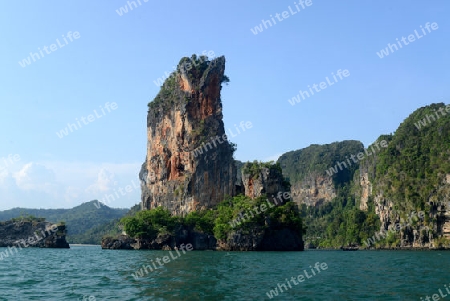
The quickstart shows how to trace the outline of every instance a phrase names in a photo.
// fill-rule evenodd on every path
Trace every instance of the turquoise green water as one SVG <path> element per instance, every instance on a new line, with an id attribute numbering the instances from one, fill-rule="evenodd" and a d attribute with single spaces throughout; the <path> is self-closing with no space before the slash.
<path id="1" fill-rule="evenodd" d="M 69 250 L 57 249 L 24 249 L 0 261 L 0 300 L 184 300 L 418 300 L 446 290 L 444 285 L 450 285 L 450 252 L 432 251 L 364 251 L 351 252 L 335 251 L 275 252 L 232 252 L 194 251 L 178 254 L 165 251 L 144 251 L 102 250 L 98 247 L 73 247 Z M 291 281 L 291 288 L 281 286 L 286 280 L 304 273 L 305 268 L 309 277 L 296 285 Z M 132 275 L 143 266 L 153 263 L 160 268 L 145 273 L 136 280 Z M 310 269 L 317 262 L 326 263 L 328 268 L 313 276 Z M 266 293 L 279 285 L 284 291 L 270 299 Z M 439 300 L 450 300 L 450 295 Z M 159 256 L 162 268 L 156 261 Z M 0 248 L 0 252 L 5 252 L 7 248 Z"/>

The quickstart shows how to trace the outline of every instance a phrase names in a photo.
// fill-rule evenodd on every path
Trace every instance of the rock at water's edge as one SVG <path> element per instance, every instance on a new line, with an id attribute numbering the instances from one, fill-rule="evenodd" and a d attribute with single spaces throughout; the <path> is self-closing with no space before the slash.
<path id="1" fill-rule="evenodd" d="M 66 225 L 58 225 L 43 221 L 7 221 L 5 222 L 0 222 L 0 247 L 29 247 L 52 248 L 69 248 L 69 245 L 66 240 Z"/>

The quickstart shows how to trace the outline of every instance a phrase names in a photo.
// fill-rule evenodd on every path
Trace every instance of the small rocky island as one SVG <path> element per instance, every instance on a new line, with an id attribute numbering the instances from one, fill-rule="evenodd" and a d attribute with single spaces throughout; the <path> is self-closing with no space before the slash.
<path id="1" fill-rule="evenodd" d="M 24 248 L 28 247 L 51 248 L 70 248 L 66 240 L 66 226 L 63 224 L 53 224 L 42 218 L 26 217 L 28 218 L 16 218 L 8 221 L 0 222 L 0 247 L 13 247 Z"/>
<path id="2" fill-rule="evenodd" d="M 139 174 L 142 190 L 141 205 L 143 210 L 132 217 L 125 217 L 121 222 L 128 235 L 104 238 L 101 246 L 105 249 L 152 249 L 175 250 L 178 245 L 191 243 L 195 250 L 260 251 L 300 251 L 304 249 L 303 237 L 304 229 L 297 205 L 290 200 L 290 183 L 286 181 L 278 164 L 255 162 L 242 163 L 232 158 L 237 146 L 228 140 L 223 123 L 221 92 L 222 84 L 230 81 L 225 74 L 225 60 L 223 56 L 210 61 L 206 56 L 181 58 L 177 69 L 165 82 L 155 99 L 148 104 L 149 108 L 147 119 L 147 156 Z"/>

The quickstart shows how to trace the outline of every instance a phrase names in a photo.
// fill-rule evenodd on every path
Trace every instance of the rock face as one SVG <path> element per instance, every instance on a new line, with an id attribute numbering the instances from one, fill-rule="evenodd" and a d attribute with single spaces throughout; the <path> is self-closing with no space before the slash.
<path id="1" fill-rule="evenodd" d="M 217 240 L 211 235 L 209 235 L 195 231 L 186 227 L 182 227 L 176 231 L 174 235 L 168 234 L 159 234 L 156 239 L 151 240 L 147 239 L 135 239 L 126 235 L 122 235 L 116 238 L 109 237 L 102 240 L 102 249 L 115 249 L 156 250 L 174 250 L 182 244 L 191 244 L 194 250 L 216 250 Z"/>
<path id="2" fill-rule="evenodd" d="M 220 95 L 221 85 L 224 80 L 225 59 L 223 56 L 210 61 L 203 57 L 198 58 L 194 56 L 190 58 L 183 58 L 178 66 L 179 71 L 167 79 L 156 98 L 149 105 L 147 120 L 147 136 L 148 142 L 146 160 L 143 164 L 139 175 L 141 180 L 142 196 L 142 209 L 150 209 L 162 206 L 170 210 L 173 214 L 184 215 L 191 211 L 206 208 L 210 208 L 222 201 L 225 195 L 235 196 L 236 168 L 233 158 L 234 146 L 227 141 L 222 118 L 222 105 Z"/>
<path id="3" fill-rule="evenodd" d="M 360 173 L 359 180 L 359 184 L 361 188 L 360 203 L 360 210 L 367 211 L 368 209 L 368 204 L 369 198 L 372 194 L 372 185 L 370 181 L 369 180 L 369 174 L 366 172 L 361 171 Z"/>
<path id="4" fill-rule="evenodd" d="M 271 230 L 253 229 L 248 233 L 244 234 L 241 229 L 230 234 L 226 240 L 219 240 L 217 248 L 218 250 L 229 251 L 304 251 L 304 243 L 301 234 L 295 232 L 289 229 Z"/>
<path id="5" fill-rule="evenodd" d="M 219 203 L 227 196 L 233 197 L 241 193 L 253 198 L 263 195 L 274 195 L 290 191 L 279 166 L 258 169 L 256 173 L 237 172 L 243 164 L 233 159 L 235 145 L 229 142 L 225 133 L 222 112 L 222 104 L 220 94 L 223 82 L 227 82 L 228 78 L 224 74 L 226 60 L 223 56 L 210 61 L 205 57 L 197 58 L 194 54 L 191 58 L 182 58 L 175 73 L 166 80 L 157 96 L 149 105 L 147 120 L 147 146 L 146 159 L 139 174 L 142 189 L 141 206 L 143 210 L 162 207 L 170 211 L 171 215 L 184 216 L 190 212 L 212 208 Z M 270 225 L 261 232 L 243 235 L 237 232 L 226 242 L 218 242 L 214 236 L 198 232 L 184 226 L 170 234 L 159 235 L 154 240 L 136 239 L 126 236 L 102 239 L 102 249 L 151 249 L 172 250 L 182 243 L 191 244 L 195 250 L 303 250 L 302 232 L 297 234 L 287 229 L 271 229 Z"/>
<path id="6" fill-rule="evenodd" d="M 435 193 L 429 196 L 425 203 L 427 203 L 432 207 L 425 220 L 436 222 L 427 223 L 423 220 L 419 219 L 412 223 L 409 217 L 414 215 L 418 216 L 418 212 L 408 212 L 396 210 L 394 204 L 390 198 L 384 196 L 383 192 L 386 188 L 382 183 L 377 187 L 373 193 L 375 212 L 379 217 L 381 222 L 380 231 L 392 231 L 398 233 L 400 237 L 399 248 L 437 248 L 440 246 L 435 244 L 434 239 L 441 237 L 450 239 L 450 203 L 447 201 L 450 200 L 450 184 L 444 179 L 442 185 L 435 189 Z M 368 188 L 372 189 L 372 183 L 367 177 L 367 172 L 360 176 L 365 177 L 366 180 L 360 182 L 360 191 L 365 192 Z M 369 197 L 364 192 L 361 195 L 361 204 L 366 203 Z M 397 224 L 403 225 L 400 230 L 394 230 Z"/>
<path id="7" fill-rule="evenodd" d="M 155 240 L 139 239 L 135 239 L 126 235 L 122 235 L 116 238 L 109 237 L 102 240 L 102 249 L 153 250 L 175 250 L 182 244 L 191 244 L 194 250 L 210 250 L 233 251 L 304 251 L 304 243 L 302 239 L 302 235 L 289 229 L 272 230 L 258 229 L 251 230 L 250 233 L 245 233 L 241 230 L 233 232 L 226 240 L 218 240 L 213 236 L 184 228 L 177 231 L 174 235 L 167 234 L 159 235 Z"/>
<path id="8" fill-rule="evenodd" d="M 288 192 L 289 188 L 285 182 L 284 179 L 281 168 L 277 168 L 277 165 L 268 166 L 264 166 L 260 163 L 253 162 L 255 163 L 245 163 L 241 169 L 241 176 L 244 194 L 249 197 L 253 199 L 261 196 L 264 194 L 270 198 L 272 196 L 276 196 L 280 192 Z M 257 166 L 251 171 L 252 167 L 252 166 L 259 165 Z"/>
<path id="9" fill-rule="evenodd" d="M 121 236 L 117 238 L 106 238 L 102 240 L 102 249 L 140 249 L 163 250 L 174 250 L 182 244 L 191 244 L 194 250 L 213 250 L 236 251 L 301 251 L 304 249 L 302 237 L 302 233 L 298 233 L 291 229 L 278 226 L 274 226 L 269 217 L 265 217 L 265 226 L 254 226 L 249 230 L 238 230 L 230 232 L 227 238 L 222 240 L 217 240 L 214 236 L 199 232 L 184 225 L 175 230 L 173 234 L 159 234 L 156 239 L 134 239 L 127 236 Z M 284 194 L 290 190 L 282 174 L 281 168 L 277 165 L 266 163 L 255 162 L 251 163 L 250 162 L 243 164 L 236 164 L 239 171 L 238 179 L 241 179 L 240 187 L 245 193 L 245 195 L 251 198 L 257 198 L 265 194 L 269 196 L 273 195 L 278 198 L 277 205 L 284 205 L 289 199 L 288 194 Z M 275 205 L 273 201 L 271 203 Z"/>
<path id="10" fill-rule="evenodd" d="M 102 249 L 130 249 L 128 250 L 134 249 L 132 245 L 136 244 L 136 239 L 130 237 L 126 235 L 121 235 L 115 238 L 111 237 L 106 237 L 102 239 L 101 245 Z"/>
<path id="11" fill-rule="evenodd" d="M 442 178 L 441 184 L 435 189 L 432 195 L 430 195 L 427 201 L 431 208 L 430 210 L 429 217 L 431 220 L 435 220 L 436 222 L 433 226 L 434 234 L 435 232 L 438 236 L 442 236 L 450 240 L 450 174 L 445 174 Z"/>
<path id="12" fill-rule="evenodd" d="M 364 150 L 364 145 L 359 141 L 349 140 L 321 145 L 314 144 L 302 149 L 285 153 L 277 161 L 282 168 L 283 174 L 290 179 L 291 187 L 291 193 L 292 199 L 299 207 L 303 204 L 310 206 L 317 207 L 332 201 L 337 195 L 337 188 L 344 186 L 351 182 L 353 178 L 354 171 L 358 169 L 358 164 L 348 159 L 350 156 L 355 155 Z"/>
<path id="13" fill-rule="evenodd" d="M 331 201 L 336 197 L 336 193 L 335 186 L 333 182 L 332 177 L 325 175 L 314 174 L 310 174 L 301 181 L 295 183 L 291 186 L 292 198 L 295 203 L 299 206 L 302 204 L 306 204 L 308 206 L 312 206 L 316 207 Z"/>
<path id="14" fill-rule="evenodd" d="M 372 203 L 381 223 L 380 228 L 380 233 L 390 231 L 395 234 L 398 243 L 396 247 L 401 248 L 441 248 L 440 241 L 450 239 L 450 174 L 438 173 L 436 184 L 431 191 L 424 196 L 419 198 L 420 203 L 415 205 L 403 192 L 399 195 L 392 194 L 400 188 L 393 186 L 391 177 L 385 174 L 377 175 L 376 171 L 380 162 L 379 153 L 375 154 L 361 162 L 359 173 L 356 173 L 354 178 L 355 196 L 359 203 L 359 209 L 369 211 L 369 203 Z M 418 180 L 411 176 L 404 177 L 401 183 L 407 187 L 411 186 L 413 190 L 417 191 L 422 187 L 426 186 L 426 179 Z M 410 216 L 418 216 L 421 211 L 425 218 L 412 221 Z M 400 151 L 405 147 L 403 142 L 395 145 L 395 149 Z M 409 184 L 410 180 L 414 179 L 414 185 Z M 400 229 L 395 229 L 397 225 L 401 225 Z M 395 142 L 389 142 L 394 146 Z M 397 167 L 397 171 L 402 169 Z"/>
<path id="15" fill-rule="evenodd" d="M 69 248 L 69 245 L 66 240 L 66 225 L 58 225 L 43 221 L 7 221 L 5 222 L 0 222 L 0 247 L 11 247 L 15 246 L 20 248 L 25 247 L 56 248 Z"/>

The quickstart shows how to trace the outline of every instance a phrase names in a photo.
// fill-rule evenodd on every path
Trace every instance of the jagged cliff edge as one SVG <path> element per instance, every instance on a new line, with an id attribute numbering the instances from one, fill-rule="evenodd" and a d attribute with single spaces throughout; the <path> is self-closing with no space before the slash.
<path id="1" fill-rule="evenodd" d="M 222 104 L 220 96 L 221 85 L 224 80 L 225 58 L 222 56 L 210 61 L 203 57 L 198 58 L 194 56 L 190 58 L 183 58 L 180 62 L 177 72 L 167 79 L 156 98 L 149 105 L 147 121 L 147 136 L 148 140 L 146 160 L 143 164 L 139 175 L 141 180 L 142 196 L 142 209 L 150 209 L 162 206 L 170 210 L 173 214 L 184 215 L 191 211 L 206 208 L 210 208 L 222 201 L 225 195 L 235 196 L 236 169 L 233 157 L 234 147 L 226 140 L 222 112 Z M 198 148 L 202 149 L 203 153 L 199 155 Z"/>

